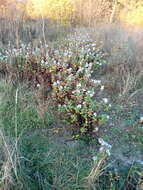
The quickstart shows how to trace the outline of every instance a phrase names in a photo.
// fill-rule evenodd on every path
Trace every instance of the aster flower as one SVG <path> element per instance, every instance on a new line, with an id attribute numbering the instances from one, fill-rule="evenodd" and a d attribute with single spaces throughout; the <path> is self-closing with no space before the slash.
<path id="1" fill-rule="evenodd" d="M 140 117 L 140 122 L 143 122 L 143 116 Z"/>
<path id="2" fill-rule="evenodd" d="M 82 86 L 81 83 L 78 83 L 77 85 L 77 89 L 78 88 Z"/>
<path id="3" fill-rule="evenodd" d="M 78 103 L 77 108 L 81 108 L 82 106 L 83 105 L 79 104 Z"/>
<path id="4" fill-rule="evenodd" d="M 101 138 L 98 139 L 98 140 L 101 145 L 101 148 L 100 146 L 99 152 L 106 152 L 108 155 L 109 157 L 111 153 L 110 152 L 110 151 L 112 147 L 111 145 L 106 142 Z"/>
<path id="5" fill-rule="evenodd" d="M 100 89 L 102 92 L 104 90 L 104 86 L 102 85 Z"/>
<path id="6" fill-rule="evenodd" d="M 107 98 L 103 98 L 103 101 L 106 105 L 108 103 L 108 99 Z"/>
<path id="7" fill-rule="evenodd" d="M 41 64 L 44 64 L 45 63 L 44 60 L 41 60 Z"/>
<path id="8" fill-rule="evenodd" d="M 106 142 L 101 138 L 99 138 L 98 141 L 102 146 L 105 146 L 111 149 L 113 147 L 111 145 Z"/>
<path id="9" fill-rule="evenodd" d="M 98 160 L 97 159 L 97 156 L 93 156 L 92 159 L 94 161 Z"/>
<path id="10" fill-rule="evenodd" d="M 105 117 L 108 119 L 111 117 L 108 115 Z"/>

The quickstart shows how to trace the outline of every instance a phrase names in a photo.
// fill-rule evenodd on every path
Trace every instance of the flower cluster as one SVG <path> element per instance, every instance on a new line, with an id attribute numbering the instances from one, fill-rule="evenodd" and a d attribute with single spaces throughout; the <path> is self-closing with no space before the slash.
<path id="1" fill-rule="evenodd" d="M 97 133 L 99 129 L 99 125 L 109 119 L 109 115 L 105 114 L 105 110 L 107 110 L 111 105 L 109 103 L 109 99 L 105 97 L 100 99 L 101 98 L 96 99 L 99 93 L 104 92 L 104 86 L 101 80 L 94 78 L 94 72 L 105 63 L 104 58 L 103 60 L 103 55 L 96 46 L 96 43 L 88 40 L 88 37 L 86 40 L 82 40 L 75 38 L 76 39 L 72 38 L 66 39 L 66 44 L 59 46 L 59 48 L 53 51 L 53 57 L 48 57 L 45 61 L 50 64 L 45 66 L 49 67 L 51 73 L 52 77 L 52 86 L 53 90 L 52 93 L 54 98 L 58 104 L 58 107 L 61 112 L 65 114 L 67 119 L 72 123 L 75 130 L 77 134 L 84 135 L 89 134 L 93 135 Z"/>
<path id="2" fill-rule="evenodd" d="M 58 104 L 58 108 L 72 124 L 77 134 L 82 136 L 87 134 L 93 135 L 97 133 L 101 124 L 109 119 L 109 116 L 105 113 L 111 106 L 108 98 L 102 96 L 100 97 L 101 93 L 103 93 L 105 88 L 101 81 L 95 76 L 95 72 L 105 64 L 104 55 L 100 49 L 97 46 L 95 42 L 91 40 L 89 35 L 79 35 L 78 36 L 76 32 L 75 35 L 70 36 L 63 41 L 59 44 L 56 44 L 56 47 L 47 45 L 43 47 L 41 44 L 41 48 L 35 47 L 33 50 L 30 45 L 26 46 L 22 45 L 19 49 L 13 49 L 7 50 L 10 52 L 5 52 L 5 55 L 18 56 L 24 56 L 26 63 L 25 68 L 26 72 L 34 74 L 37 81 L 39 74 L 40 76 L 36 86 L 38 88 L 41 86 L 40 81 L 42 81 L 46 84 L 45 87 L 49 85 L 52 91 L 52 96 L 57 103 Z M 29 57 L 34 57 L 33 61 L 29 61 Z M 34 68 L 34 72 L 30 71 Z M 41 76 L 43 79 L 41 80 Z"/>
<path id="3" fill-rule="evenodd" d="M 98 139 L 98 140 L 101 146 L 99 150 L 99 152 L 102 152 L 100 153 L 104 152 L 108 154 L 110 156 L 111 153 L 110 153 L 112 146 L 106 142 L 101 138 Z"/>

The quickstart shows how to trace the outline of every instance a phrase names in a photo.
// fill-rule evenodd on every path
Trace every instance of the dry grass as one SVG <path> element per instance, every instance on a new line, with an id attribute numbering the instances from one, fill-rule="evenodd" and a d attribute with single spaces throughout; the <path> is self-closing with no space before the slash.
<path id="1" fill-rule="evenodd" d="M 3 190 L 8 190 L 12 187 L 19 184 L 19 179 L 17 171 L 17 167 L 19 167 L 19 154 L 17 148 L 17 144 L 16 142 L 13 144 L 10 139 L 10 138 L 5 136 L 4 132 L 0 129 L 0 136 L 1 142 L 0 146 L 1 152 L 1 159 L 0 176 L 0 188 Z"/>
<path id="2" fill-rule="evenodd" d="M 0 49 L 4 45 L 8 45 L 8 48 L 13 47 L 20 48 L 21 44 L 22 43 L 26 44 L 30 43 L 34 46 L 32 47 L 37 47 L 41 42 L 45 44 L 47 42 L 55 40 L 61 36 L 66 35 L 67 31 L 69 31 L 69 29 L 65 27 L 58 23 L 50 23 L 52 22 L 46 19 L 44 21 L 44 32 L 43 29 L 43 23 L 41 19 L 28 19 L 11 17 L 10 19 L 8 18 L 0 18 Z M 46 38 L 46 42 L 45 40 Z"/>
<path id="3" fill-rule="evenodd" d="M 15 139 L 13 139 L 10 137 L 6 136 L 4 130 L 0 129 L 0 146 L 2 158 L 1 157 L 1 162 L 2 164 L 0 168 L 0 184 L 3 190 L 7 190 L 11 189 L 14 185 L 21 187 L 17 184 L 21 181 L 19 181 L 18 171 L 17 170 L 19 166 L 20 168 L 19 159 L 18 143 L 19 137 L 17 131 L 19 130 L 17 129 L 18 125 L 17 120 L 18 120 L 17 115 L 18 94 L 18 90 L 17 88 L 15 95 L 15 104 L 13 112 L 14 112 L 14 123 L 15 127 L 14 131 L 15 135 Z"/>
<path id="4" fill-rule="evenodd" d="M 103 50 L 107 55 L 107 59 L 110 64 L 105 70 L 104 76 L 107 81 L 112 88 L 117 90 L 114 91 L 118 92 L 118 95 L 123 97 L 127 97 L 133 93 L 139 88 L 141 88 L 140 84 L 143 76 L 143 59 L 142 55 L 143 47 L 142 43 L 143 37 L 142 38 L 143 31 L 143 27 L 142 29 L 134 28 L 127 28 L 124 26 L 120 24 L 116 25 L 117 24 L 111 24 L 106 25 L 100 25 L 95 28 L 92 32 L 91 36 L 97 41 L 97 44 L 102 43 Z"/>
<path id="5" fill-rule="evenodd" d="M 93 189 L 91 190 L 95 190 L 97 189 L 96 185 L 98 185 L 98 182 L 100 175 L 101 177 L 104 171 L 107 157 L 107 154 L 106 153 L 102 153 L 98 155 L 97 159 L 94 164 L 94 165 L 89 174 L 86 178 L 85 177 L 87 187 L 86 188 L 90 190 Z"/>

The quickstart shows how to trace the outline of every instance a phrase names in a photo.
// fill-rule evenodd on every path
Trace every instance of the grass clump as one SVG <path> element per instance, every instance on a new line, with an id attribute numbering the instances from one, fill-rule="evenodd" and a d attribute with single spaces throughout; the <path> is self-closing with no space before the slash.
<path id="1" fill-rule="evenodd" d="M 47 113 L 45 120 L 39 116 L 38 111 L 38 105 L 35 104 L 35 98 L 34 92 L 31 91 L 26 85 L 20 86 L 18 86 L 15 90 L 15 87 L 10 84 L 6 84 L 6 86 L 4 85 L 6 81 L 2 80 L 0 84 L 0 88 L 1 92 L 0 91 L 1 96 L 1 100 L 0 104 L 1 104 L 0 110 L 1 118 L 1 125 L 10 136 L 14 134 L 15 130 L 15 121 L 17 124 L 17 133 L 20 134 L 28 130 L 30 131 L 33 129 L 37 130 L 35 129 L 41 128 L 50 127 L 54 122 L 50 113 L 46 112 L 45 114 Z M 16 101 L 16 97 L 17 95 L 17 99 Z"/>
<path id="2" fill-rule="evenodd" d="M 81 153 L 78 147 L 76 148 L 72 148 L 68 146 L 62 146 L 59 150 L 59 145 L 55 143 L 48 142 L 47 138 L 44 137 L 35 133 L 35 134 L 27 136 L 23 136 L 19 139 L 17 148 L 15 150 L 15 145 L 11 146 L 11 154 L 1 159 L 1 168 L 0 187 L 7 189 L 13 190 L 18 189 L 25 190 L 23 189 L 29 190 L 33 189 L 34 190 L 56 189 L 83 189 L 82 184 L 82 180 L 87 174 L 91 164 L 92 160 L 89 161 L 85 156 L 84 152 Z M 9 158 L 11 162 L 9 164 L 15 164 L 10 167 L 5 165 L 5 161 L 8 165 Z M 3 172 L 9 172 L 6 174 Z M 7 144 L 8 147 L 8 141 Z"/>

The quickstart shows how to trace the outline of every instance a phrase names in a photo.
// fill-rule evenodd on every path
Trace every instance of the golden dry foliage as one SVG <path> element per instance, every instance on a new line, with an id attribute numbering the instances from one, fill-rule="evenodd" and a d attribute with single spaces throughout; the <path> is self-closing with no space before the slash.
<path id="1" fill-rule="evenodd" d="M 0 0 L 0 17 L 7 18 L 9 17 L 10 19 L 15 18 L 20 18 L 24 16 L 26 16 L 26 2 L 22 1 L 10 0 Z"/>
<path id="2" fill-rule="evenodd" d="M 58 20 L 64 22 L 64 23 L 70 20 L 72 16 L 73 11 L 74 11 L 72 7 L 71 6 L 71 0 L 38 0 L 29 0 L 27 4 L 27 13 L 30 17 L 35 18 L 44 17 L 49 18 L 54 20 Z"/>
<path id="3" fill-rule="evenodd" d="M 97 23 L 104 22 L 108 22 L 110 15 L 112 7 L 111 2 L 107 0 L 76 0 L 72 1 L 74 2 L 73 4 L 75 8 L 76 12 L 76 18 L 78 18 L 80 24 L 85 24 L 89 26 L 91 26 Z"/>
<path id="4" fill-rule="evenodd" d="M 111 11 L 111 1 L 105 0 L 56 0 L 28 0 L 27 7 L 27 13 L 30 17 L 35 18 L 44 17 L 60 21 L 63 23 L 65 23 L 69 22 L 83 24 L 92 25 L 94 21 L 95 24 L 96 23 L 102 21 L 106 18 L 107 18 L 107 14 L 109 15 Z"/>
<path id="5" fill-rule="evenodd" d="M 143 25 L 143 1 L 141 0 L 136 1 L 120 0 L 124 5 L 125 9 L 124 7 L 123 11 L 121 11 L 120 18 L 121 22 L 122 22 L 128 25 L 134 26 L 138 26 L 142 27 Z"/>
<path id="6" fill-rule="evenodd" d="M 9 15 L 13 17 L 27 16 L 33 18 L 47 18 L 51 20 L 57 21 L 65 24 L 70 23 L 82 25 L 93 26 L 94 24 L 104 22 L 109 23 L 120 20 L 123 23 L 134 26 L 143 26 L 143 0 L 29 0 L 25 1 L 9 0 L 0 0 L 0 16 L 4 17 Z"/>

